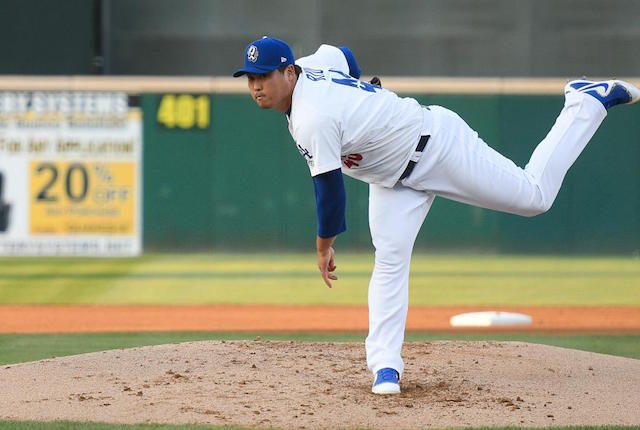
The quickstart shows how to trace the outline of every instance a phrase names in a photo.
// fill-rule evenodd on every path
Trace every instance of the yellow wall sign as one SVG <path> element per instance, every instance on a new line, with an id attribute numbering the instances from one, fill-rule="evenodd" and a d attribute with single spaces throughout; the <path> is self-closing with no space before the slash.
<path id="1" fill-rule="evenodd" d="M 90 234 L 129 235 L 134 232 L 135 220 L 136 164 L 130 163 L 87 161 L 76 162 L 58 161 L 39 161 L 30 162 L 30 230 L 31 234 L 61 235 Z"/>
<path id="2" fill-rule="evenodd" d="M 190 129 L 207 129 L 210 125 L 210 95 L 199 95 L 181 94 L 177 95 L 171 94 L 164 94 L 160 100 L 156 116 L 157 122 L 167 128 Z"/>

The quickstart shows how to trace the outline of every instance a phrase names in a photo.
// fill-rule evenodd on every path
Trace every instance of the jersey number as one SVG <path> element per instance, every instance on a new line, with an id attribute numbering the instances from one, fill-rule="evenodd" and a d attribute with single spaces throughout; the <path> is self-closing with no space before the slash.
<path id="1" fill-rule="evenodd" d="M 342 76 L 342 78 L 332 78 L 332 82 L 339 84 L 361 89 L 362 90 L 374 93 L 380 88 L 369 83 L 360 81 L 348 75 L 341 71 L 331 69 L 330 72 Z"/>
<path id="2" fill-rule="evenodd" d="M 345 156 L 342 156 L 342 161 L 347 168 L 358 167 L 359 167 L 359 163 L 357 163 L 363 159 L 363 158 L 361 154 L 349 154 Z"/>

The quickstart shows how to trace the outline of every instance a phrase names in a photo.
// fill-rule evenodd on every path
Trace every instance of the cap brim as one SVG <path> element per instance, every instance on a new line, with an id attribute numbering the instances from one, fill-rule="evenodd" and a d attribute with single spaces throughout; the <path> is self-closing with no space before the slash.
<path id="1" fill-rule="evenodd" d="M 243 69 L 237 71 L 232 75 L 234 78 L 239 77 L 246 74 L 247 73 L 249 73 Z"/>
<path id="2" fill-rule="evenodd" d="M 233 75 L 233 77 L 239 77 L 248 73 L 252 73 L 259 74 L 268 73 L 278 68 L 280 66 L 270 67 L 262 67 L 255 66 L 251 67 L 247 67 L 237 70 Z"/>

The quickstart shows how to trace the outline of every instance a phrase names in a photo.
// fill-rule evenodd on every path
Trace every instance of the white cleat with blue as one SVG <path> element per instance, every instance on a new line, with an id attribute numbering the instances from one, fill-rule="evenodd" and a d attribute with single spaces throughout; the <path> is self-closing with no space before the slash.
<path id="1" fill-rule="evenodd" d="M 376 394 L 399 394 L 400 390 L 399 379 L 400 379 L 399 374 L 395 369 L 389 368 L 383 368 L 376 373 L 372 389 L 372 392 Z"/>
<path id="2" fill-rule="evenodd" d="M 640 101 L 640 90 L 630 83 L 620 80 L 594 81 L 583 79 L 569 81 L 565 87 L 565 94 L 572 92 L 578 92 L 588 94 L 601 102 L 606 109 L 608 109 L 614 106 L 624 104 L 633 104 Z"/>

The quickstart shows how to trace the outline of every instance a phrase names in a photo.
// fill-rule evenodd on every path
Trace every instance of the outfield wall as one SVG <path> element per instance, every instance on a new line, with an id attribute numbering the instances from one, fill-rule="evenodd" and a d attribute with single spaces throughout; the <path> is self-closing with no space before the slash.
<path id="1" fill-rule="evenodd" d="M 282 115 L 275 112 L 263 112 L 245 95 L 213 95 L 211 125 L 208 130 L 170 131 L 158 125 L 153 114 L 160 100 L 158 95 L 143 96 L 145 144 L 144 242 L 146 248 L 202 247 L 225 250 L 250 247 L 313 248 L 315 227 L 315 203 L 312 183 L 306 165 L 295 148 Z M 615 110 L 569 173 L 554 206 L 548 213 L 531 219 L 493 212 L 437 198 L 418 240 L 418 247 L 426 249 L 467 248 L 522 252 L 532 251 L 587 252 L 632 252 L 640 247 L 640 126 L 634 118 L 640 112 L 635 108 Z M 551 127 L 563 103 L 562 96 L 472 95 L 419 95 L 418 100 L 424 104 L 438 104 L 455 110 L 492 146 L 523 167 L 533 149 Z M 367 218 L 368 185 L 347 178 L 347 231 L 340 239 L 341 246 L 365 248 L 370 246 Z"/>
<path id="2" fill-rule="evenodd" d="M 140 93 L 144 118 L 143 193 L 143 242 L 145 250 L 223 250 L 268 249 L 313 250 L 315 234 L 315 203 L 312 184 L 306 165 L 298 153 L 288 132 L 285 118 L 277 112 L 261 111 L 244 92 L 244 82 L 202 78 L 175 80 L 163 78 L 60 79 L 41 84 L 44 90 L 101 88 Z M 614 109 L 569 173 L 553 207 L 548 213 L 534 218 L 523 218 L 458 204 L 441 198 L 437 199 L 418 238 L 417 248 L 431 251 L 466 249 L 506 252 L 637 253 L 640 248 L 640 136 L 639 107 Z M 533 149 L 552 125 L 563 104 L 562 80 L 429 80 L 391 78 L 383 81 L 386 86 L 415 97 L 423 104 L 438 104 L 456 111 L 491 145 L 521 166 L 525 165 Z M 347 178 L 347 232 L 340 237 L 340 248 L 371 249 L 367 220 L 367 185 Z M 5 79 L 3 86 L 15 89 L 28 84 L 18 76 L 14 82 Z"/>

